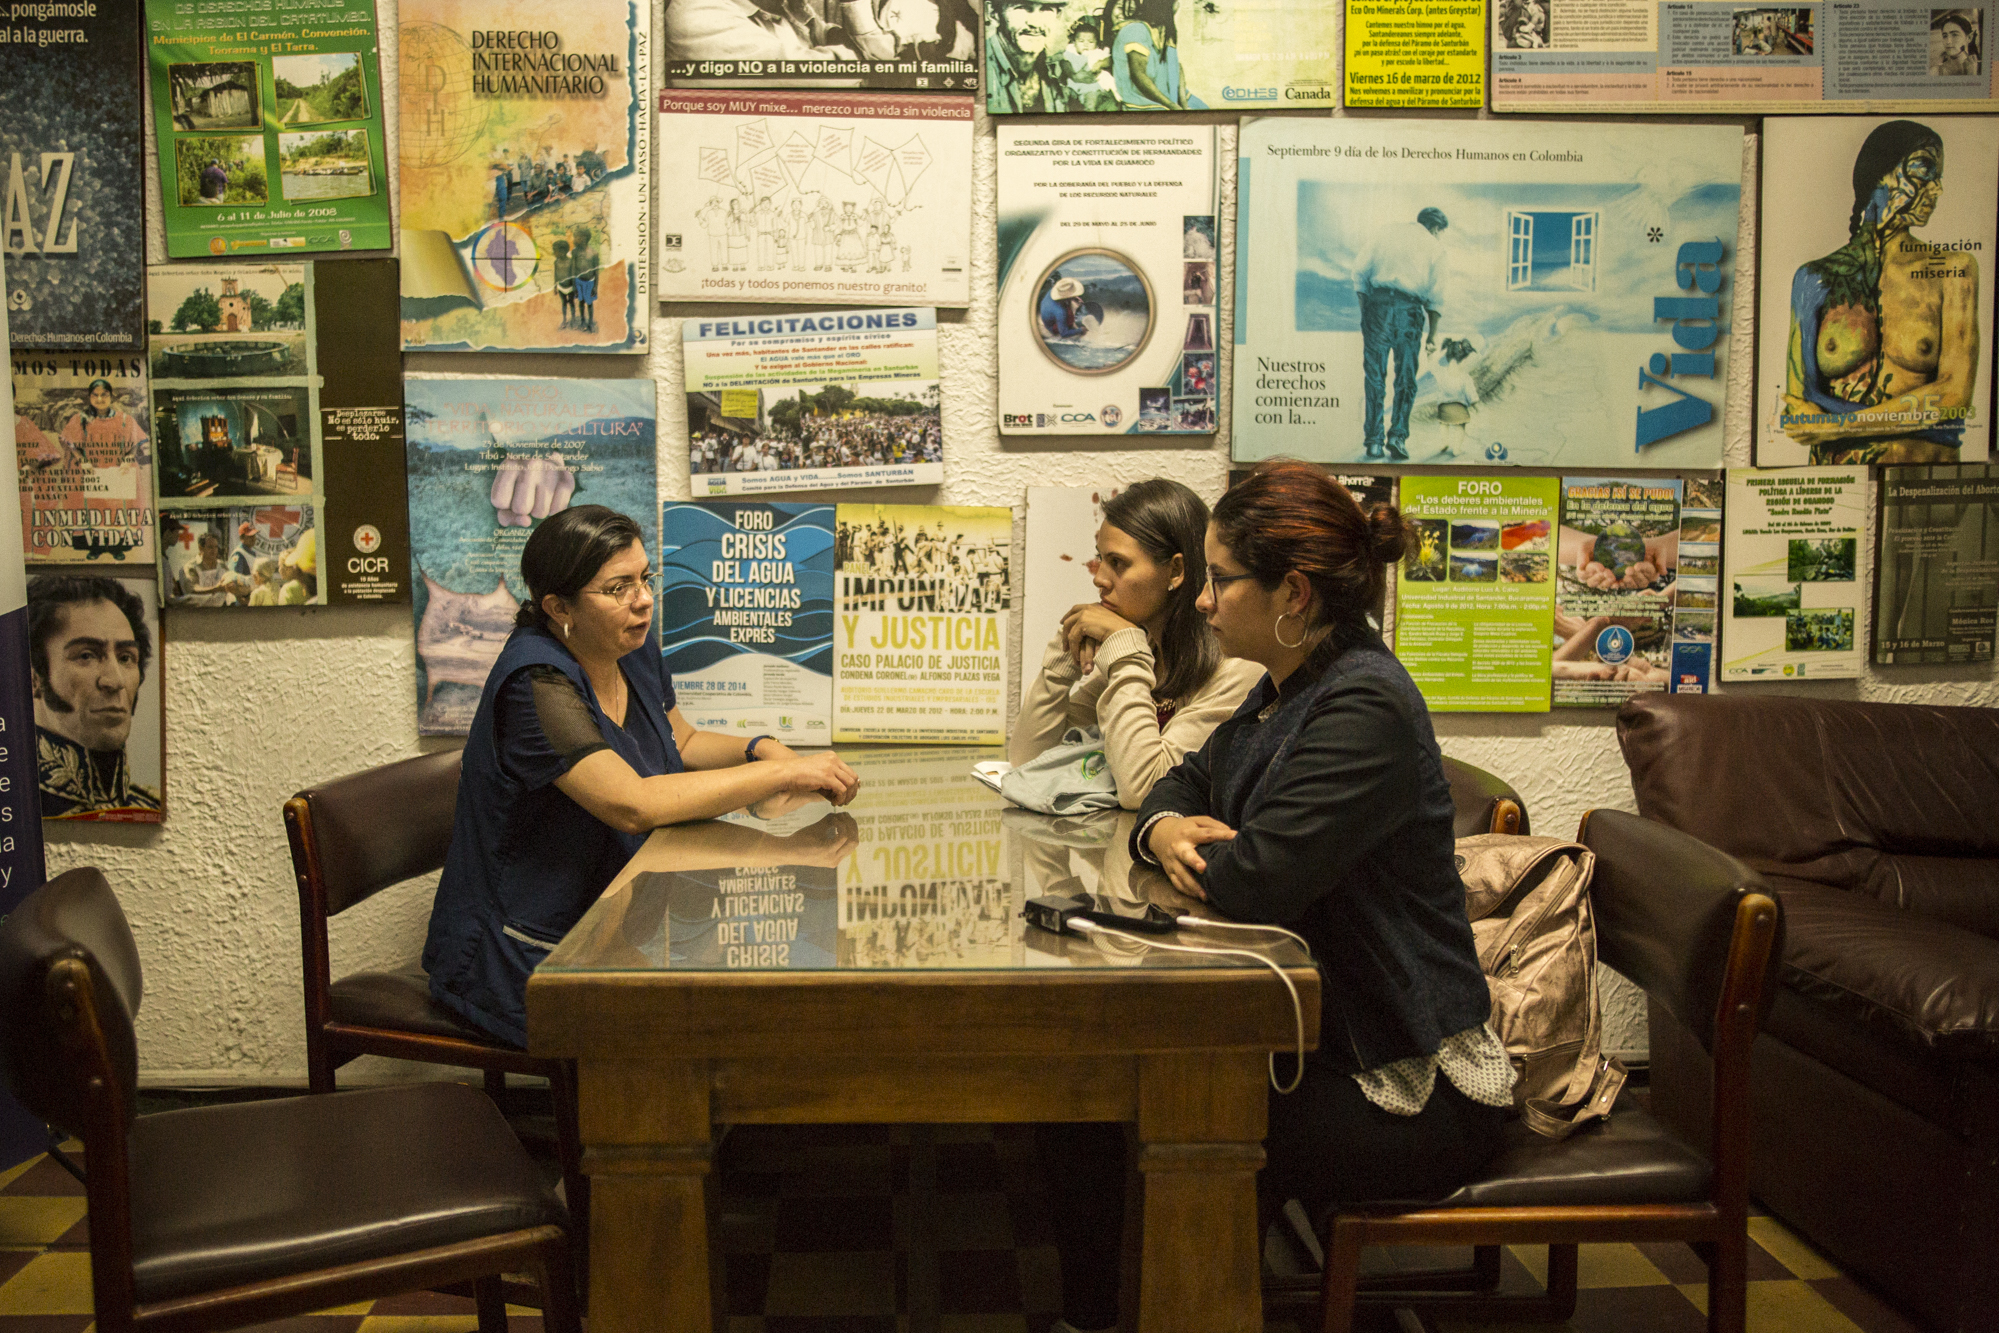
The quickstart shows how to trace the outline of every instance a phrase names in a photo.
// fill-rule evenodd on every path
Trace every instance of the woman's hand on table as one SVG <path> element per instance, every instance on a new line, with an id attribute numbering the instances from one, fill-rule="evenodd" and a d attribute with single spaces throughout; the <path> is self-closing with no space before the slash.
<path id="1" fill-rule="evenodd" d="M 1204 901 L 1207 896 L 1199 878 L 1208 866 L 1199 849 L 1209 844 L 1233 840 L 1237 832 L 1220 821 L 1207 816 L 1164 818 L 1154 825 L 1147 837 L 1147 847 L 1177 891 Z"/>
<path id="2" fill-rule="evenodd" d="M 781 791 L 819 794 L 837 807 L 851 802 L 857 794 L 859 783 L 858 774 L 834 753 L 829 751 L 806 756 L 791 755 L 785 759 L 758 760 L 770 763 L 775 767 L 783 784 Z"/>

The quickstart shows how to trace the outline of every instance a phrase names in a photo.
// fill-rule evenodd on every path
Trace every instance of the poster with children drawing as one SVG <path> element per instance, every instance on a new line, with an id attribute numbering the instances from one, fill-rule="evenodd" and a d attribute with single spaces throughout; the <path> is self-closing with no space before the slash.
<path id="1" fill-rule="evenodd" d="M 968 303 L 973 99 L 966 96 L 893 97 L 876 94 L 663 91 L 659 96 L 660 179 L 677 183 L 659 196 L 657 297 L 662 300 L 962 306 Z"/>

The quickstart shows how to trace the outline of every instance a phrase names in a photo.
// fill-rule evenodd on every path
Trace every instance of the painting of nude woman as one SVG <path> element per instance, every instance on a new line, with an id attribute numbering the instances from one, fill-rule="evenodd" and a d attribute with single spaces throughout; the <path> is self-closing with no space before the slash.
<path id="1" fill-rule="evenodd" d="M 1876 124 L 1861 143 L 1852 165 L 1852 197 L 1845 244 L 1796 268 L 1790 285 L 1788 341 L 1776 427 L 1799 451 L 1765 452 L 1758 462 L 1806 462 L 1833 465 L 1951 463 L 1963 456 L 1967 427 L 1979 417 L 1981 334 L 1991 303 L 1981 297 L 1980 253 L 1990 238 L 1991 186 L 1984 187 L 1982 235 L 1932 228 L 1947 190 L 1945 139 L 1927 124 L 1897 119 Z M 1989 180 L 1968 151 L 1952 163 Z M 1984 454 L 1985 423 L 1978 420 L 1976 455 Z"/>

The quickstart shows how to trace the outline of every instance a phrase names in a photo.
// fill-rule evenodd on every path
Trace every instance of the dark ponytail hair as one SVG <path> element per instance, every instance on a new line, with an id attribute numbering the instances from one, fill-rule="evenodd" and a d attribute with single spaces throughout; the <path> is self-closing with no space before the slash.
<path id="1" fill-rule="evenodd" d="M 540 521 L 522 550 L 521 574 L 528 587 L 528 600 L 517 610 L 516 625 L 554 632 L 542 602 L 551 593 L 567 601 L 575 598 L 607 561 L 624 552 L 635 541 L 643 540 L 636 521 L 603 505 L 588 504 L 564 509 Z"/>
<path id="2" fill-rule="evenodd" d="M 1178 554 L 1184 563 L 1181 586 L 1168 592 L 1158 654 L 1160 676 L 1155 687 L 1155 697 L 1183 701 L 1207 683 L 1223 659 L 1212 629 L 1195 605 L 1207 578 L 1204 543 L 1209 514 L 1207 506 L 1191 489 L 1176 481 L 1156 477 L 1127 488 L 1103 505 L 1104 521 L 1130 536 L 1154 563 L 1165 566 Z"/>
<path id="3" fill-rule="evenodd" d="M 1226 492 L 1214 508 L 1213 525 L 1218 542 L 1266 589 L 1275 589 L 1292 569 L 1306 577 L 1314 593 L 1307 628 L 1330 626 L 1329 644 L 1339 652 L 1370 635 L 1369 614 L 1379 616 L 1385 596 L 1387 567 L 1399 561 L 1414 541 L 1414 532 L 1394 505 L 1378 504 L 1365 515 L 1354 497 L 1319 466 L 1295 460 L 1277 458 L 1258 465 L 1251 476 Z"/>

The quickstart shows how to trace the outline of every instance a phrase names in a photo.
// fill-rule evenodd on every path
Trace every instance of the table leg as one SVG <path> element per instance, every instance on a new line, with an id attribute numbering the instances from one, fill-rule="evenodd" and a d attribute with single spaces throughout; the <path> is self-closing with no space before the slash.
<path id="1" fill-rule="evenodd" d="M 1263 1328 L 1255 1177 L 1264 1160 L 1262 1144 L 1266 1126 L 1265 1057 L 1253 1051 L 1141 1056 L 1139 1063 L 1138 1161 L 1144 1206 L 1137 1329 L 1142 1333 L 1260 1333 Z"/>
<path id="2" fill-rule="evenodd" d="M 591 1333 L 710 1333 L 719 1326 L 711 1298 L 707 1181 L 713 1158 L 707 1067 L 702 1063 L 597 1061 L 579 1060 L 579 1115 L 584 1170 L 591 1177 L 590 1320 Z"/>

